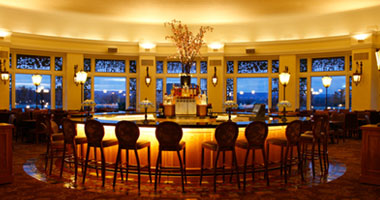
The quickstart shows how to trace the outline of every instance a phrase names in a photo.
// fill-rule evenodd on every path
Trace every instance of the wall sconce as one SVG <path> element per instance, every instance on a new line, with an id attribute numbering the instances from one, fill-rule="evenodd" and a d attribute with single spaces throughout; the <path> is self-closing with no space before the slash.
<path id="1" fill-rule="evenodd" d="M 361 60 L 359 65 L 359 62 L 356 62 L 357 67 L 355 72 L 354 74 L 353 72 L 352 79 L 356 86 L 360 83 L 362 75 L 362 63 Z M 358 70 L 359 67 L 359 72 Z"/>
<path id="2" fill-rule="evenodd" d="M 380 49 L 377 49 L 375 53 L 377 64 L 378 69 L 380 72 Z"/>
<path id="3" fill-rule="evenodd" d="M 214 74 L 212 78 L 212 83 L 214 86 L 215 88 L 216 84 L 217 86 L 218 78 L 216 74 L 216 68 L 214 65 Z"/>
<path id="4" fill-rule="evenodd" d="M 148 88 L 151 82 L 151 77 L 149 75 L 149 68 L 147 65 L 146 70 L 145 83 L 147 86 Z"/>
<path id="5" fill-rule="evenodd" d="M 0 73 L 1 77 L 0 77 L 4 84 L 6 84 L 6 83 L 9 79 L 10 75 L 8 71 L 6 71 L 5 60 L 6 59 L 2 58 L 0 60 Z M 3 69 L 2 65 L 3 66 L 4 64 L 4 71 Z"/>
<path id="6" fill-rule="evenodd" d="M 78 83 L 79 84 L 83 85 L 86 81 L 87 79 L 87 72 L 86 72 L 82 70 L 78 71 L 78 65 L 75 65 L 74 68 L 74 81 L 78 87 Z"/>
<path id="7" fill-rule="evenodd" d="M 152 43 L 145 42 L 147 43 L 141 43 L 138 45 L 142 48 L 147 52 L 148 52 L 152 49 L 156 47 L 156 44 Z"/>

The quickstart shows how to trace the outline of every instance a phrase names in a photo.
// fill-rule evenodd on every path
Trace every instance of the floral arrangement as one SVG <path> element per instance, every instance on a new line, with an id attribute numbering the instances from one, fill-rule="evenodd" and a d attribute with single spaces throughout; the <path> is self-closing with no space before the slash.
<path id="1" fill-rule="evenodd" d="M 290 108 L 292 106 L 290 102 L 285 100 L 281 101 L 277 104 L 278 109 L 279 108 Z"/>
<path id="2" fill-rule="evenodd" d="M 140 102 L 140 106 L 142 106 L 144 108 L 153 107 L 153 105 L 151 101 L 149 101 L 146 97 L 144 100 Z"/>
<path id="3" fill-rule="evenodd" d="M 231 100 L 227 100 L 224 104 L 225 107 L 228 108 L 234 108 L 238 107 L 238 104 Z"/>
<path id="4" fill-rule="evenodd" d="M 174 41 L 177 48 L 178 55 L 173 56 L 174 58 L 178 58 L 182 64 L 182 73 L 189 74 L 191 66 L 195 59 L 200 53 L 201 48 L 204 43 L 203 38 L 205 33 L 208 31 L 212 32 L 213 28 L 209 26 L 201 26 L 199 32 L 194 36 L 192 32 L 188 29 L 187 25 L 184 25 L 178 20 L 173 19 L 171 22 L 167 22 L 163 25 L 170 26 L 172 31 L 173 35 L 166 36 L 165 39 L 170 39 Z"/>
<path id="5" fill-rule="evenodd" d="M 95 101 L 90 99 L 86 99 L 82 104 L 84 106 L 95 106 L 96 105 Z"/>

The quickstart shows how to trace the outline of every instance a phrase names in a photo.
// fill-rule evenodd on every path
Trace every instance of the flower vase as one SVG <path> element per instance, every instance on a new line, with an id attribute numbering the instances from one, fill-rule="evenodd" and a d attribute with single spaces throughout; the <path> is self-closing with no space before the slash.
<path id="1" fill-rule="evenodd" d="M 188 85 L 186 86 L 190 87 L 191 81 L 191 76 L 188 74 L 181 74 L 180 78 L 181 86 L 183 89 L 184 85 Z"/>

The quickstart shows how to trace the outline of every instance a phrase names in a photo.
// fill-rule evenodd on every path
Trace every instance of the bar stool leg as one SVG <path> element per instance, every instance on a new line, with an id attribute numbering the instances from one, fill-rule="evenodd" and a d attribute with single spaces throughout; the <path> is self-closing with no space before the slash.
<path id="1" fill-rule="evenodd" d="M 116 160 L 114 171 L 113 186 L 114 188 L 115 186 L 117 175 L 118 166 L 120 161 L 120 156 L 121 150 L 119 146 L 118 150 Z"/>
<path id="2" fill-rule="evenodd" d="M 126 179 L 125 177 L 126 182 L 128 182 L 129 168 L 129 149 L 126 149 Z"/>
<path id="3" fill-rule="evenodd" d="M 322 161 L 321 150 L 320 146 L 321 148 L 321 143 L 319 139 L 318 140 L 318 154 L 320 165 L 320 170 L 323 174 L 324 169 L 323 168 Z"/>
<path id="4" fill-rule="evenodd" d="M 313 141 L 311 153 L 312 153 L 311 158 L 312 163 L 312 167 L 313 179 L 315 176 L 315 163 L 314 158 L 315 146 L 315 142 Z"/>
<path id="5" fill-rule="evenodd" d="M 181 176 L 182 190 L 183 194 L 185 192 L 184 185 L 184 170 L 182 161 L 179 150 L 175 151 L 177 152 L 178 159 L 179 159 L 180 166 Z"/>
<path id="6" fill-rule="evenodd" d="M 203 172 L 204 160 L 204 149 L 202 146 L 201 159 L 201 168 L 200 181 L 200 185 L 202 185 Z"/>
<path id="7" fill-rule="evenodd" d="M 250 148 L 248 148 L 246 154 L 244 163 L 243 174 L 243 190 L 247 189 L 246 188 L 246 175 L 247 163 L 250 150 Z"/>
<path id="8" fill-rule="evenodd" d="M 86 183 L 85 182 L 86 173 L 88 165 L 89 154 L 90 150 L 90 146 L 88 144 L 87 148 L 86 157 L 83 176 L 82 184 Z"/>
<path id="9" fill-rule="evenodd" d="M 52 173 L 53 164 L 54 156 L 54 150 L 51 148 L 50 147 L 51 155 L 50 153 L 51 159 L 50 166 L 49 175 L 53 174 Z"/>
<path id="10" fill-rule="evenodd" d="M 222 169 L 222 179 L 224 184 L 225 180 L 225 151 L 223 151 L 222 154 L 222 164 L 223 162 Z M 230 181 L 231 183 L 232 180 L 232 174 L 231 172 Z"/>
<path id="11" fill-rule="evenodd" d="M 234 162 L 233 160 L 235 167 L 236 171 L 236 175 L 238 186 L 239 190 L 240 188 L 240 182 L 239 173 L 239 169 L 238 169 L 239 167 L 237 162 L 237 158 L 235 148 L 233 148 L 233 154 Z"/>
<path id="12" fill-rule="evenodd" d="M 106 173 L 105 168 L 105 159 L 103 147 L 100 147 L 101 153 L 101 163 L 102 179 L 102 187 L 106 186 L 105 185 L 105 178 L 106 174 L 104 173 Z"/>
<path id="13" fill-rule="evenodd" d="M 219 156 L 220 152 L 218 149 L 216 157 L 214 164 L 214 192 L 216 192 L 216 186 L 217 172 L 216 174 L 217 170 L 217 163 Z"/>
<path id="14" fill-rule="evenodd" d="M 93 147 L 94 155 L 95 163 L 95 167 L 97 178 L 98 176 L 98 170 L 97 163 L 98 165 L 97 160 L 97 156 L 96 147 Z"/>
<path id="15" fill-rule="evenodd" d="M 185 182 L 187 185 L 187 181 L 186 168 L 186 147 L 184 147 L 183 152 L 183 167 L 184 165 L 183 169 L 184 167 L 184 172 Z"/>
<path id="16" fill-rule="evenodd" d="M 155 193 L 157 190 L 157 178 L 159 169 L 157 168 L 159 168 L 159 164 L 161 157 L 161 150 L 159 150 L 158 156 L 156 162 L 155 178 Z"/>
<path id="17" fill-rule="evenodd" d="M 281 177 L 283 175 L 284 165 L 283 167 L 284 159 L 284 154 L 283 156 L 284 152 L 283 150 L 284 148 L 281 144 L 281 156 L 280 160 L 281 158 L 280 163 L 280 173 Z M 285 157 L 286 159 L 286 156 Z M 285 167 L 286 169 L 286 166 Z"/>
<path id="18" fill-rule="evenodd" d="M 78 166 L 78 158 L 77 151 L 75 143 L 72 144 L 72 145 L 74 157 L 75 174 L 75 183 L 77 182 Z"/>
<path id="19" fill-rule="evenodd" d="M 291 176 L 291 172 L 293 157 L 293 146 L 291 146 L 290 149 L 290 157 L 289 170 L 289 174 L 288 172 L 289 178 Z"/>
<path id="20" fill-rule="evenodd" d="M 300 145 L 298 142 L 297 147 L 298 159 L 300 159 L 302 160 L 298 160 L 298 167 L 299 167 L 301 171 L 301 175 L 302 181 L 306 180 L 304 178 L 303 170 L 302 159 L 300 150 Z"/>
<path id="21" fill-rule="evenodd" d="M 285 157 L 284 155 L 285 158 L 283 159 L 284 163 L 283 166 L 284 164 L 284 176 L 285 184 L 287 184 L 287 163 L 289 150 L 290 146 L 288 145 L 287 145 L 285 153 Z"/>
<path id="22" fill-rule="evenodd" d="M 252 180 L 254 183 L 255 175 L 255 162 L 254 164 L 255 158 L 255 149 L 253 149 L 252 162 Z"/>
<path id="23" fill-rule="evenodd" d="M 63 173 L 64 162 L 66 150 L 66 143 L 64 143 L 63 153 L 61 162 L 60 177 L 62 177 Z"/>
<path id="24" fill-rule="evenodd" d="M 151 159 L 149 158 L 151 158 L 150 154 L 151 150 L 150 152 L 150 146 L 148 146 L 147 149 L 147 153 L 148 159 L 147 157 L 148 161 L 148 171 L 149 175 L 150 183 L 152 183 L 151 170 Z"/>
<path id="25" fill-rule="evenodd" d="M 269 181 L 268 166 L 268 159 L 266 157 L 265 151 L 264 147 L 260 150 L 262 150 L 263 162 L 264 160 L 265 173 L 264 175 L 267 181 L 267 186 L 269 186 Z"/>
<path id="26" fill-rule="evenodd" d="M 140 194 L 140 188 L 141 178 L 140 167 L 140 163 L 138 153 L 136 147 L 134 150 L 137 164 L 138 176 L 138 191 Z"/>

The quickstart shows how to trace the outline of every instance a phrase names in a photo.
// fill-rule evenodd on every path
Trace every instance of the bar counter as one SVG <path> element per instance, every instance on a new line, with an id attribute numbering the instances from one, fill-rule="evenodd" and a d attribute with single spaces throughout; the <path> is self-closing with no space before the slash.
<path id="1" fill-rule="evenodd" d="M 123 120 L 134 121 L 140 128 L 140 139 L 151 141 L 151 158 L 152 168 L 155 164 L 158 152 L 158 142 L 155 136 L 155 129 L 158 124 L 163 121 L 174 121 L 181 125 L 183 129 L 183 134 L 182 141 L 186 141 L 186 166 L 187 170 L 199 170 L 201 162 L 201 150 L 202 142 L 212 140 L 214 140 L 214 134 L 216 126 L 222 123 L 229 118 L 225 115 L 221 115 L 216 118 L 186 118 L 167 118 L 169 119 L 154 118 L 152 114 L 148 116 L 148 121 L 144 121 L 144 115 L 95 115 L 94 119 L 99 121 L 104 125 L 105 131 L 104 139 L 116 139 L 115 131 L 115 124 L 119 121 Z M 286 122 L 282 122 L 281 120 L 265 120 L 269 127 L 268 138 L 279 137 L 285 137 L 285 133 L 286 125 L 292 121 L 297 120 L 308 120 L 308 118 L 302 117 L 288 117 Z M 246 126 L 250 123 L 249 119 L 249 115 L 233 115 L 232 120 L 238 124 L 239 128 L 239 134 L 238 139 L 245 139 L 244 131 Z M 163 166 L 178 166 L 177 154 L 169 152 L 163 152 Z M 105 149 L 105 155 L 107 162 L 115 162 L 117 150 L 117 146 Z M 78 136 L 85 137 L 84 128 L 84 124 L 87 118 L 73 118 L 77 125 Z M 212 168 L 213 158 L 217 154 L 211 151 L 205 151 L 205 167 Z M 271 161 L 280 159 L 280 148 L 272 146 L 270 148 L 270 155 L 269 157 Z M 243 162 L 246 151 L 236 147 L 239 166 Z M 147 162 L 146 155 L 146 150 L 139 150 L 140 161 L 144 166 Z M 256 151 L 256 162 L 262 162 L 262 156 L 261 151 Z M 134 153 L 130 151 L 130 162 L 135 163 Z M 230 153 L 226 153 L 226 163 L 230 163 L 231 157 Z M 89 157 L 93 157 L 91 153 Z"/>

